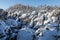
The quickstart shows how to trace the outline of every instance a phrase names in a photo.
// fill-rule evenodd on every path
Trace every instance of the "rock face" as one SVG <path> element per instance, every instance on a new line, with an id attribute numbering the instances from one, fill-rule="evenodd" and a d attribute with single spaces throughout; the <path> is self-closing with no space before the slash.
<path id="1" fill-rule="evenodd" d="M 36 9 L 30 7 L 29 6 L 27 10 L 27 7 L 19 4 L 20 5 L 16 5 L 7 10 L 9 12 L 7 12 L 2 9 L 0 9 L 0 40 L 58 40 L 59 39 L 60 40 L 60 11 L 59 7 L 58 7 L 54 8 L 56 7 L 44 6 L 46 7 L 42 6 L 40 9 L 39 7 Z M 25 9 L 26 9 L 26 10 L 25 11 Z"/>

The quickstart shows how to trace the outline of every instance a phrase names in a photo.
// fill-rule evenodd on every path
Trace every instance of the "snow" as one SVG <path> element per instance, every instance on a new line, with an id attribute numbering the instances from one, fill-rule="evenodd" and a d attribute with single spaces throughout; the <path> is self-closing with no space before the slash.
<path id="1" fill-rule="evenodd" d="M 4 33 L 5 29 L 7 32 L 8 28 L 10 28 L 10 27 L 6 25 L 4 21 L 0 20 L 0 33 Z"/>
<path id="2" fill-rule="evenodd" d="M 26 18 L 27 14 L 23 14 L 22 13 L 21 18 Z"/>
<path id="3" fill-rule="evenodd" d="M 37 11 L 32 11 L 31 15 L 32 14 L 33 15 L 37 15 L 38 14 Z"/>
<path id="4" fill-rule="evenodd" d="M 53 22 L 56 22 L 58 19 L 58 17 L 54 17 L 53 15 L 52 20 L 53 18 Z"/>
<path id="5" fill-rule="evenodd" d="M 34 31 L 28 28 L 21 28 L 23 29 L 19 30 L 17 38 L 17 40 L 32 40 L 32 34 L 33 36 L 32 31 Z"/>
<path id="6" fill-rule="evenodd" d="M 18 22 L 16 20 L 12 19 L 7 19 L 6 22 L 9 26 L 14 27 L 18 26 Z"/>
<path id="7" fill-rule="evenodd" d="M 0 38 L 0 40 L 5 40 L 7 37 L 6 33 L 7 33 L 10 27 L 11 26 L 7 26 L 5 22 L 1 20 L 0 21 L 0 37 L 4 36 L 2 37 L 4 38 Z"/>
<path id="8" fill-rule="evenodd" d="M 56 39 L 56 36 L 60 36 L 60 20 L 58 20 L 58 17 L 60 17 L 59 15 L 58 16 L 55 15 L 59 14 L 57 9 L 57 11 L 53 10 L 53 11 L 50 11 L 50 12 L 46 10 L 34 10 L 34 11 L 29 12 L 27 9 L 26 12 L 22 10 L 22 11 L 18 11 L 17 9 L 15 12 L 14 10 L 10 10 L 10 11 L 14 11 L 14 12 L 11 13 L 9 11 L 7 17 L 6 17 L 7 19 L 5 19 L 5 17 L 3 17 L 4 15 L 3 13 L 1 13 L 2 16 L 0 17 L 0 40 L 5 40 L 6 38 L 8 40 L 16 39 L 16 40 L 55 40 Z M 2 12 L 4 12 L 3 10 Z M 3 35 L 4 37 L 2 37 Z M 54 13 L 55 13 L 55 14 Z M 16 16 L 17 15 L 17 16 Z M 2 17 L 2 18 L 1 18 Z M 1 38 L 2 37 L 2 38 Z M 58 40 L 58 39 L 57 39 Z"/>
<path id="9" fill-rule="evenodd" d="M 40 24 L 38 22 L 34 27 L 34 29 L 38 29 L 40 26 Z"/>
<path id="10" fill-rule="evenodd" d="M 43 36 L 41 38 L 40 36 L 38 40 L 55 40 L 54 36 L 57 34 L 57 31 L 53 30 L 55 31 L 46 30 L 43 30 L 42 33 Z"/>

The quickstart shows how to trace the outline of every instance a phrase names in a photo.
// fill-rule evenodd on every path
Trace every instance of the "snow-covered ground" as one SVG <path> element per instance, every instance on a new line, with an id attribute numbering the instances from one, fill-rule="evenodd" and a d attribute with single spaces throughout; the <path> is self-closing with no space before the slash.
<path id="1" fill-rule="evenodd" d="M 4 14 L 6 12 L 2 10 L 2 12 L 0 12 L 1 14 L 0 15 L 1 17 L 0 17 L 0 40 L 57 40 L 60 39 L 60 12 L 59 9 L 57 9 L 50 12 L 46 10 L 40 10 L 40 11 L 36 11 L 35 9 L 34 11 L 31 12 L 26 12 L 24 13 L 24 11 L 16 11 L 14 13 L 11 13 L 9 12 L 7 13 L 7 16 L 3 16 L 6 15 L 6 14 Z M 10 10 L 11 11 L 11 10 Z M 28 11 L 28 10 L 27 11 Z M 57 11 L 56 10 L 57 10 Z M 55 13 L 55 14 L 54 14 Z"/>

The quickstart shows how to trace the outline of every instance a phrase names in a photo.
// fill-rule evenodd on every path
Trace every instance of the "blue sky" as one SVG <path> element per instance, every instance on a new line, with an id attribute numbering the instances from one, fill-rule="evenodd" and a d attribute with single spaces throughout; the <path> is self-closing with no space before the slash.
<path id="1" fill-rule="evenodd" d="M 18 4 L 28 5 L 33 6 L 46 5 L 44 4 L 48 5 L 52 5 L 50 6 L 56 5 L 60 6 L 60 0 L 0 0 L 0 8 L 6 9 L 7 8 L 13 5 Z"/>

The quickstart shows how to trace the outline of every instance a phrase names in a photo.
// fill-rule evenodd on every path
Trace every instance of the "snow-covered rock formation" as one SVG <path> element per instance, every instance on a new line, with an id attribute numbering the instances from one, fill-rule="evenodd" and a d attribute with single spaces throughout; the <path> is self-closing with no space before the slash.
<path id="1" fill-rule="evenodd" d="M 19 6 L 17 5 L 16 8 L 15 7 L 13 7 L 8 10 L 7 10 L 7 12 L 2 9 L 0 9 L 0 40 L 58 40 L 59 39 L 60 40 L 60 10 L 59 7 L 57 8 L 46 6 L 45 7 L 42 6 L 42 8 L 37 8 L 37 9 L 34 9 L 34 8 L 30 9 L 31 7 L 27 7 L 25 6 L 25 7 L 23 7 L 21 6 L 21 10 L 20 7 L 19 7 L 20 5 Z M 25 8 L 23 9 L 23 8 Z M 28 9 L 27 9 L 28 8 Z M 34 10 L 33 9 L 34 9 Z"/>

